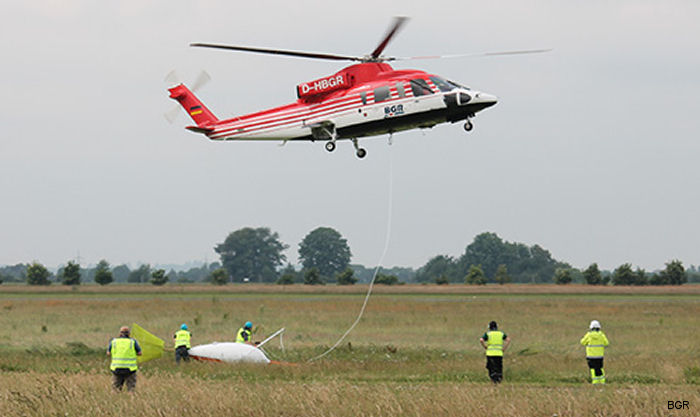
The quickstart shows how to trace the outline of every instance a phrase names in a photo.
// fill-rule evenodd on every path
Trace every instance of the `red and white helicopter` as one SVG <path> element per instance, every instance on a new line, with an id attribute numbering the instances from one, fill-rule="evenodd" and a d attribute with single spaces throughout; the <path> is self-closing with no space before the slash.
<path id="1" fill-rule="evenodd" d="M 192 131 L 204 134 L 211 140 L 272 140 L 287 141 L 294 140 L 325 141 L 325 149 L 330 152 L 335 151 L 337 139 L 351 139 L 358 158 L 365 158 L 367 151 L 358 145 L 358 138 L 386 134 L 417 128 L 430 128 L 440 123 L 464 121 L 464 130 L 471 131 L 473 127 L 471 119 L 480 111 L 496 104 L 498 99 L 493 95 L 477 91 L 439 76 L 418 70 L 395 70 L 385 62 L 408 59 L 426 59 L 448 57 L 504 55 L 543 52 L 547 50 L 513 51 L 463 55 L 412 57 L 408 58 L 387 57 L 380 54 L 408 18 L 398 17 L 377 47 L 368 55 L 362 57 L 331 54 L 201 43 L 194 43 L 189 46 L 330 60 L 346 60 L 359 62 L 329 76 L 296 85 L 297 101 L 286 105 L 228 119 L 220 120 L 183 84 L 170 88 L 170 98 L 178 101 L 197 125 L 185 127 Z"/>

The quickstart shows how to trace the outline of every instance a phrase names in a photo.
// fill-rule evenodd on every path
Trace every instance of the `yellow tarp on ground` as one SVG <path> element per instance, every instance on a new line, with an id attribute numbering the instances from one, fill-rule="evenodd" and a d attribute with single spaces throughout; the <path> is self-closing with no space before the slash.
<path id="1" fill-rule="evenodd" d="M 164 349 L 164 341 L 161 339 L 150 333 L 134 322 L 131 329 L 131 336 L 137 340 L 142 350 L 142 355 L 137 357 L 139 364 L 153 359 L 159 358 L 162 356 Z"/>

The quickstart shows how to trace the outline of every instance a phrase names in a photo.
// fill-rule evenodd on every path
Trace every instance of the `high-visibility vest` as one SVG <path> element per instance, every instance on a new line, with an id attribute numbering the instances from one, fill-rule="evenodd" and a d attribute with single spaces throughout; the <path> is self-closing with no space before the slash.
<path id="1" fill-rule="evenodd" d="M 135 342 L 133 339 L 120 337 L 112 340 L 110 352 L 111 360 L 110 370 L 115 370 L 119 368 L 125 368 L 131 371 L 136 371 L 138 367 L 137 364 L 137 354 L 135 348 Z"/>
<path id="2" fill-rule="evenodd" d="M 599 359 L 604 357 L 604 352 L 605 348 L 609 343 L 607 338 L 602 331 L 590 331 L 581 339 L 580 343 L 586 347 L 586 357 L 590 359 Z"/>
<path id="3" fill-rule="evenodd" d="M 175 334 L 175 348 L 176 348 L 180 346 L 185 346 L 188 350 L 191 346 L 190 341 L 191 337 L 191 333 L 189 331 L 185 330 L 178 330 Z"/>
<path id="4" fill-rule="evenodd" d="M 486 344 L 487 342 L 486 356 L 503 356 L 503 349 L 504 333 L 495 329 L 494 331 L 489 331 L 486 333 L 487 337 Z"/>
<path id="5" fill-rule="evenodd" d="M 251 341 L 251 331 L 244 328 L 240 328 L 237 334 L 236 341 L 236 343 L 246 343 Z"/>

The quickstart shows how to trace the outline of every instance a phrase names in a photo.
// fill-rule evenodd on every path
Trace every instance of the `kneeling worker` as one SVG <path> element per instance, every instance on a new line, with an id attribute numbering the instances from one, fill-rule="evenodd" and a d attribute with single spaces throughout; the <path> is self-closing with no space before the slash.
<path id="1" fill-rule="evenodd" d="M 179 363 L 181 359 L 188 363 L 189 357 L 188 351 L 191 346 L 191 334 L 188 330 L 187 324 L 183 323 L 180 328 L 174 335 L 175 356 L 176 364 L 180 364 Z"/>
<path id="2" fill-rule="evenodd" d="M 133 391 L 136 384 L 136 373 L 138 368 L 137 361 L 137 356 L 142 355 L 141 348 L 135 339 L 130 338 L 130 329 L 126 326 L 120 327 L 120 333 L 118 337 L 111 340 L 106 354 L 111 357 L 110 369 L 113 375 L 112 382 L 112 386 L 117 391 L 121 391 L 125 382 L 128 391 Z"/>
<path id="3" fill-rule="evenodd" d="M 605 384 L 606 381 L 604 369 L 604 348 L 610 344 L 606 336 L 601 330 L 601 325 L 596 319 L 590 322 L 589 330 L 580 341 L 581 345 L 586 346 L 586 356 L 588 365 L 590 370 L 591 380 L 592 384 Z"/>
<path id="4" fill-rule="evenodd" d="M 252 341 L 252 328 L 253 324 L 249 321 L 247 321 L 242 328 L 238 330 L 236 338 L 236 343 L 243 343 L 251 345 L 255 345 Z"/>
<path id="5" fill-rule="evenodd" d="M 503 332 L 498 330 L 497 324 L 494 320 L 489 323 L 488 331 L 479 339 L 482 346 L 486 351 L 487 362 L 486 367 L 489 373 L 489 377 L 494 384 L 497 384 L 501 382 L 503 377 L 503 354 L 512 340 Z"/>

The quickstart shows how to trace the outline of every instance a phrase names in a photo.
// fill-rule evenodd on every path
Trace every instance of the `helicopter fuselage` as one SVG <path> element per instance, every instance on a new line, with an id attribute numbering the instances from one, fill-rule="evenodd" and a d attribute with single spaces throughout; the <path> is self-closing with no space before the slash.
<path id="1" fill-rule="evenodd" d="M 320 140 L 333 142 L 325 147 L 330 151 L 335 149 L 335 141 L 339 139 L 352 139 L 360 155 L 357 138 L 393 133 L 418 128 L 429 128 L 441 123 L 466 120 L 465 129 L 471 130 L 470 118 L 480 111 L 497 103 L 496 97 L 469 88 L 435 75 L 418 70 L 395 70 L 387 63 L 361 63 L 345 68 L 333 75 L 297 86 L 298 101 L 290 104 L 224 120 L 218 120 L 183 84 L 170 89 L 171 97 L 179 101 L 198 126 L 187 127 L 196 132 L 205 134 L 209 139 L 218 141 L 257 140 L 293 141 L 300 140 Z"/>

